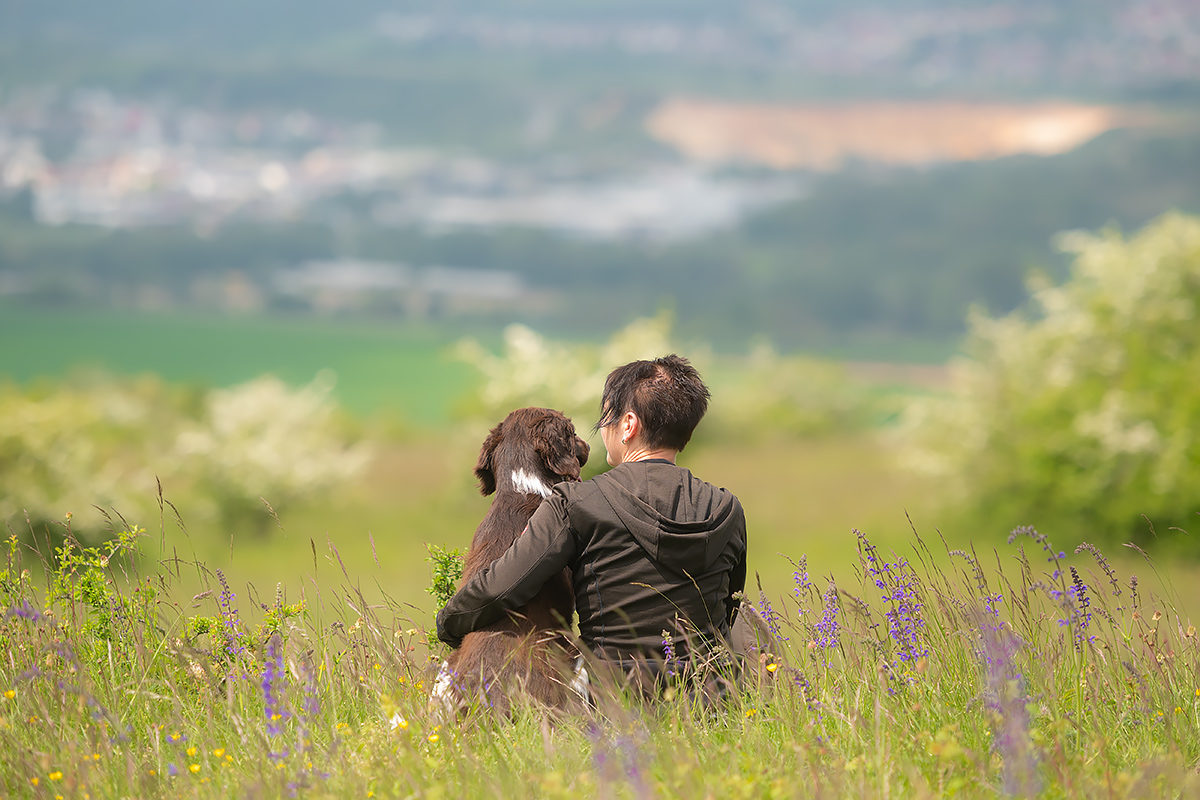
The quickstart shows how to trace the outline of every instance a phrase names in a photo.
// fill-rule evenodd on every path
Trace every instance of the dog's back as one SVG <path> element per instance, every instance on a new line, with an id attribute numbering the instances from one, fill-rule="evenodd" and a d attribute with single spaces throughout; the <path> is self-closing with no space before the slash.
<path id="1" fill-rule="evenodd" d="M 449 675 L 459 703 L 476 699 L 502 712 L 508 711 L 510 693 L 520 691 L 551 708 L 566 705 L 566 687 L 561 679 L 573 650 L 563 631 L 573 617 L 575 606 L 569 569 L 564 571 L 547 582 L 531 601 L 495 623 L 465 636 L 462 645 L 447 658 L 439 684 Z M 485 440 L 476 470 L 483 494 L 495 493 L 495 500 L 474 534 L 464 567 L 464 582 L 499 558 L 525 529 L 531 517 L 549 493 L 551 484 L 564 480 L 577 480 L 590 451 L 563 414 L 545 409 L 529 408 L 512 412 Z"/>

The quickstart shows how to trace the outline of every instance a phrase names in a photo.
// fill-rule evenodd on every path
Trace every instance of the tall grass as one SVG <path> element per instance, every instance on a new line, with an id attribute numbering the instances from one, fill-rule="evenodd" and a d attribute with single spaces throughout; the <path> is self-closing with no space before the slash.
<path id="1" fill-rule="evenodd" d="M 596 709 L 559 716 L 526 705 L 504 720 L 479 710 L 447 726 L 427 713 L 428 690 L 441 654 L 429 648 L 428 619 L 412 618 L 408 608 L 387 600 L 369 606 L 332 546 L 311 556 L 335 567 L 342 580 L 235 593 L 220 573 L 167 552 L 147 558 L 156 538 L 130 527 L 101 548 L 76 545 L 66 527 L 66 544 L 45 561 L 10 537 L 0 578 L 0 738 L 0 793 L 12 797 L 285 796 L 316 797 L 563 796 L 639 797 L 1143 796 L 1173 796 L 1194 791 L 1200 746 L 1200 685 L 1195 631 L 1148 557 L 1149 581 L 1115 573 L 1102 552 L 1082 545 L 1095 566 L 1071 569 L 1050 541 L 1033 529 L 1016 529 L 1008 546 L 985 554 L 955 549 L 937 557 L 915 531 L 908 554 L 884 553 L 858 533 L 855 585 L 835 586 L 798 555 L 784 596 L 747 598 L 778 640 L 745 662 L 739 687 L 717 707 L 698 703 L 687 685 L 671 686 L 651 705 L 614 695 Z M 193 596 L 177 595 L 186 570 L 206 588 Z"/>

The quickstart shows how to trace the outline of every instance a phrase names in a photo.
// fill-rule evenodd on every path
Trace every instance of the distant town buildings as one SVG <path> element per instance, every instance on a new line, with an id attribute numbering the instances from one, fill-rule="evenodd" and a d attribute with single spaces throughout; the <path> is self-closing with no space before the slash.
<path id="1" fill-rule="evenodd" d="M 403 263 L 342 259 L 310 262 L 296 268 L 280 270 L 274 275 L 274 288 L 278 293 L 303 300 L 315 310 L 324 313 L 350 312 L 360 310 L 397 310 L 415 318 L 425 317 L 435 306 L 439 312 L 460 313 L 502 309 L 520 305 L 527 293 L 519 275 L 512 272 L 435 266 L 416 268 Z"/>
<path id="2" fill-rule="evenodd" d="M 738 178 L 717 174 L 705 166 L 681 164 L 635 164 L 614 170 L 556 160 L 514 164 L 423 150 L 379 147 L 369 126 L 334 125 L 298 111 L 280 115 L 219 115 L 171 105 L 123 101 L 98 90 L 62 98 L 26 96 L 0 106 L 0 192 L 32 187 L 36 220 L 48 224 L 80 223 L 125 228 L 195 221 L 207 226 L 229 220 L 314 218 L 333 222 L 346 213 L 344 200 L 358 196 L 374 223 L 435 228 L 518 226 L 546 228 L 594 238 L 646 237 L 679 238 L 734 224 L 750 210 L 797 195 L 798 183 L 790 178 Z M 71 132 L 73 146 L 56 160 L 47 156 L 43 143 L 48 130 Z"/>

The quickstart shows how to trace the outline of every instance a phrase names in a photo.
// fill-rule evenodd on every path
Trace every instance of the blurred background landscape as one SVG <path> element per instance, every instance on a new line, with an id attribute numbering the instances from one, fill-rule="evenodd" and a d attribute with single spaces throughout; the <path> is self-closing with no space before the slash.
<path id="1" fill-rule="evenodd" d="M 1186 528 L 1200 503 L 1161 475 L 1190 476 L 1200 450 L 1177 423 L 1155 417 L 1167 399 L 1197 415 L 1194 335 L 1126 406 L 1121 431 L 1156 430 L 1095 455 L 1006 462 L 1016 474 L 1047 476 L 1037 488 L 981 471 L 977 497 L 918 465 L 913 406 L 957 396 L 949 359 L 965 350 L 987 367 L 967 317 L 998 319 L 1031 305 L 1030 285 L 1062 284 L 1081 261 L 1062 232 L 1117 229 L 1131 236 L 1169 211 L 1200 215 L 1200 6 L 1188 0 L 890 0 L 443 2 L 212 0 L 207 3 L 0 0 L 0 515 L 25 540 L 59 534 L 66 511 L 79 535 L 100 537 L 114 511 L 150 530 L 155 550 L 195 557 L 267 592 L 278 581 L 300 586 L 326 540 L 336 545 L 351 579 L 427 611 L 425 543 L 464 547 L 485 507 L 470 472 L 485 429 L 518 404 L 561 406 L 590 430 L 603 374 L 623 361 L 673 348 L 694 359 L 714 385 L 713 414 L 682 463 L 741 495 L 751 521 L 754 564 L 769 592 L 787 591 L 792 569 L 779 552 L 852 584 L 853 527 L 887 547 L 908 548 L 911 523 L 928 539 L 1002 550 L 1011 527 L 1032 523 L 1068 551 L 1082 540 L 1101 542 L 1114 559 L 1131 538 L 1154 550 L 1171 526 Z M 1087 414 L 1121 405 L 1097 388 L 1087 407 L 1037 423 L 1106 442 Z M 1097 385 L 1127 384 L 1136 370 L 1096 367 Z M 1125 504 L 1109 516 L 1082 511 L 1118 489 Z M 1054 483 L 1064 470 L 1088 476 L 1087 491 Z M 1031 416 L 1005 421 L 1039 439 Z M 1134 368 L 1156 351 L 1121 350 Z M 591 475 L 604 463 L 594 436 Z M 1148 539 L 1141 513 L 1159 521 Z M 1125 480 L 1143 466 L 1158 477 Z M 1172 291 L 1197 293 L 1195 278 Z"/>

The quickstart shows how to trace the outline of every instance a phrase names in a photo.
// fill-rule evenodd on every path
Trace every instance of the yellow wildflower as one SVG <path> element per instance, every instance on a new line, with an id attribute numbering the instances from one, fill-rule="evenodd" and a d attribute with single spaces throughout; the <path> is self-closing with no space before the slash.
<path id="1" fill-rule="evenodd" d="M 213 755 L 220 759 L 223 756 L 225 752 L 224 748 L 218 748 L 213 751 Z"/>
<path id="2" fill-rule="evenodd" d="M 48 774 L 48 778 L 52 781 L 60 781 L 63 777 L 63 773 L 57 770 Z"/>
<path id="3" fill-rule="evenodd" d="M 196 755 L 198 751 L 195 746 L 190 746 L 192 747 L 187 748 L 186 753 L 190 758 Z"/>
<path id="4" fill-rule="evenodd" d="M 16 693 L 14 689 L 9 689 L 4 692 L 4 697 L 8 699 L 13 699 Z"/>
<path id="5" fill-rule="evenodd" d="M 199 772 L 201 768 L 199 763 L 194 763 L 189 765 L 189 771 L 195 774 Z"/>

